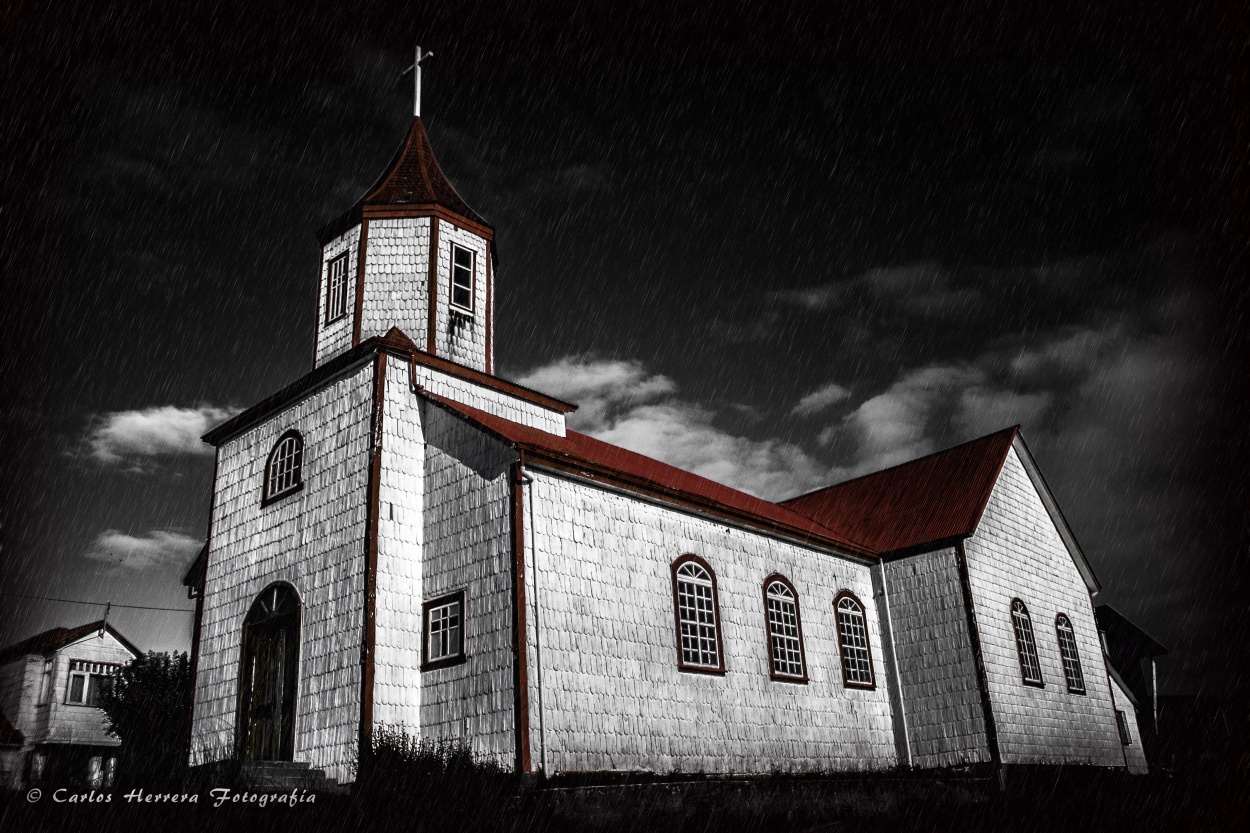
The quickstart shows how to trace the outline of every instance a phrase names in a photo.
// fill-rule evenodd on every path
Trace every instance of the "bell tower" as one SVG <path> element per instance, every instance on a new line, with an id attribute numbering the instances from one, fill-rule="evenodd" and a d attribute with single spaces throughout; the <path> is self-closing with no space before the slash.
<path id="1" fill-rule="evenodd" d="M 385 334 L 392 327 L 398 327 L 424 352 L 485 373 L 493 373 L 493 294 L 494 264 L 493 227 L 469 207 L 452 186 L 438 164 L 420 116 L 415 114 L 405 139 L 382 176 L 354 206 L 319 232 L 321 250 L 314 368 L 371 337 Z"/>

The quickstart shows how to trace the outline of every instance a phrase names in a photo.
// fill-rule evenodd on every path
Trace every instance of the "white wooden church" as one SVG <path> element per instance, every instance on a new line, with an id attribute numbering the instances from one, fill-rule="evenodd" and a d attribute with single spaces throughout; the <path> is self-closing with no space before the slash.
<path id="1" fill-rule="evenodd" d="M 459 739 L 512 770 L 546 774 L 617 771 L 733 773 L 865 771 L 966 765 L 1077 764 L 1145 771 L 1131 697 L 1105 661 L 1092 603 L 1098 582 L 1017 428 L 781 503 L 768 502 L 565 428 L 573 405 L 495 376 L 494 229 L 462 200 L 440 170 L 421 120 L 415 117 L 402 146 L 381 178 L 356 205 L 322 230 L 313 370 L 204 437 L 217 450 L 209 541 L 186 578 L 197 596 L 191 764 L 236 759 L 304 762 L 349 782 L 354 755 L 384 725 L 424 738 Z"/>

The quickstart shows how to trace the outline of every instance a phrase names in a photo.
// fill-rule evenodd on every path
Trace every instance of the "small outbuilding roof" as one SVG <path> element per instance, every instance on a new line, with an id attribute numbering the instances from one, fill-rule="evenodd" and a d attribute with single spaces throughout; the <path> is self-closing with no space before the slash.
<path id="1" fill-rule="evenodd" d="M 0 665 L 32 654 L 49 654 L 92 633 L 104 628 L 128 650 L 137 657 L 143 652 L 110 625 L 106 625 L 103 619 L 72 628 L 55 627 L 0 649 Z"/>
<path id="2" fill-rule="evenodd" d="M 521 451 L 523 459 L 540 467 L 553 469 L 607 484 L 804 541 L 858 555 L 871 556 L 871 552 L 811 519 L 789 509 L 645 456 L 571 430 L 561 437 L 502 418 L 425 391 L 420 392 L 433 403 L 498 437 Z"/>

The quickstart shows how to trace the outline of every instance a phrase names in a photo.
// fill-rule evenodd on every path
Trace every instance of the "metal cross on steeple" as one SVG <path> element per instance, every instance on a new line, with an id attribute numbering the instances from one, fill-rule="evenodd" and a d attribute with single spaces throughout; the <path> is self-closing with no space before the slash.
<path id="1" fill-rule="evenodd" d="M 415 52 L 415 59 L 413 65 L 404 70 L 401 76 L 413 71 L 414 76 L 414 116 L 419 117 L 421 106 L 421 64 L 423 60 L 433 57 L 434 52 L 429 52 L 423 53 L 421 47 L 418 45 Z"/>

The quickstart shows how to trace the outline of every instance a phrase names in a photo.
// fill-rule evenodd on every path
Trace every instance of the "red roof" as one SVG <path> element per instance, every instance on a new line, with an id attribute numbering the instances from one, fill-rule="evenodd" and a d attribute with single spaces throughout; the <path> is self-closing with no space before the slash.
<path id="1" fill-rule="evenodd" d="M 802 514 L 877 553 L 888 553 L 943 540 L 970 536 L 976 528 L 1019 427 L 1015 426 L 925 457 L 782 502 L 781 505 Z"/>
<path id="2" fill-rule="evenodd" d="M 36 654 L 48 654 L 98 630 L 105 625 L 103 619 L 73 628 L 56 627 L 0 649 L 0 665 L 27 655 Z M 143 654 L 136 646 L 114 629 L 112 625 L 107 625 L 108 632 L 136 656 Z"/>
<path id="3" fill-rule="evenodd" d="M 362 214 L 386 216 L 393 214 L 388 209 L 399 211 L 395 216 L 408 216 L 402 210 L 431 209 L 438 208 L 480 227 L 487 236 L 491 235 L 492 227 L 466 203 L 453 187 L 436 160 L 428 135 L 419 117 L 414 117 L 404 141 L 382 175 L 362 198 L 346 213 L 322 229 L 320 236 L 325 240 L 341 232 L 345 227 L 358 221 Z"/>
<path id="4" fill-rule="evenodd" d="M 574 474 L 627 488 L 754 526 L 786 534 L 790 537 L 864 555 L 872 553 L 812 519 L 780 506 L 653 459 L 572 431 L 561 437 L 498 417 L 431 393 L 422 391 L 431 401 L 490 432 L 518 448 L 525 459 Z"/>

